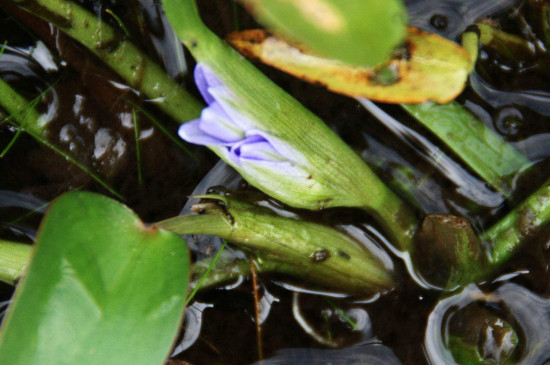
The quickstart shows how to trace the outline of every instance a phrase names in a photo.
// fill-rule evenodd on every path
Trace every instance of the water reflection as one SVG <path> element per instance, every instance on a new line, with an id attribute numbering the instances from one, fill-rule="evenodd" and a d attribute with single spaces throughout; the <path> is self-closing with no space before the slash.
<path id="1" fill-rule="evenodd" d="M 214 305 L 195 301 L 185 309 L 185 313 L 183 327 L 183 337 L 173 351 L 172 356 L 178 355 L 193 345 L 198 340 L 201 330 L 203 319 L 203 311 L 214 306 Z"/>
<path id="2" fill-rule="evenodd" d="M 509 322 L 517 334 L 519 341 L 516 350 L 509 331 L 499 342 L 494 340 L 499 338 L 494 336 L 495 326 L 485 328 L 487 333 L 481 338 L 485 341 L 476 344 L 476 350 L 491 363 L 499 364 L 509 358 L 517 358 L 513 363 L 525 365 L 538 365 L 550 360 L 550 299 L 540 297 L 523 287 L 515 284 L 508 283 L 491 292 L 484 292 L 474 285 L 470 285 L 457 294 L 439 301 L 429 317 L 425 335 L 425 344 L 426 353 L 431 364 L 457 364 L 448 345 L 453 342 L 449 335 L 453 332 L 453 320 L 472 313 L 466 310 L 473 305 L 477 307 L 481 306 L 501 319 L 493 322 L 503 329 Z M 460 318 L 461 323 L 465 323 L 468 319 Z"/>
<path id="3" fill-rule="evenodd" d="M 438 33 L 452 39 L 464 31 L 466 27 L 478 19 L 497 12 L 507 9 L 521 1 L 519 0 L 405 0 L 406 5 L 409 12 L 410 20 L 410 24 L 434 32 Z"/>
<path id="4" fill-rule="evenodd" d="M 475 92 L 479 95 L 489 104 L 494 108 L 499 108 L 512 105 L 520 105 L 528 108 L 544 116 L 550 116 L 550 109 L 549 105 L 550 99 L 550 93 L 544 91 L 538 90 L 505 91 L 493 87 L 483 80 L 477 72 L 473 72 L 470 76 L 470 85 Z"/>
<path id="5" fill-rule="evenodd" d="M 372 102 L 366 99 L 358 99 L 359 103 L 365 107 L 370 112 L 384 125 L 403 142 L 411 146 L 417 154 L 427 161 L 444 176 L 454 183 L 458 192 L 463 196 L 474 201 L 478 204 L 487 207 L 498 207 L 503 203 L 504 199 L 502 195 L 489 189 L 486 184 L 466 171 L 464 168 L 444 153 L 434 144 L 425 137 L 398 121 Z M 433 191 L 418 190 L 417 193 L 431 195 Z M 432 207 L 426 205 L 424 211 L 435 212 Z"/>
<path id="6" fill-rule="evenodd" d="M 0 209 L 19 208 L 33 213 L 44 214 L 47 208 L 48 203 L 27 193 L 22 193 L 6 190 L 0 190 Z M 7 222 L 0 221 L 0 228 L 7 229 L 10 233 L 16 237 L 24 237 L 29 240 L 34 241 L 37 231 L 37 227 L 33 225 L 28 225 L 24 223 L 24 218 L 30 214 L 21 213 L 19 217 Z"/>
<path id="7" fill-rule="evenodd" d="M 279 351 L 274 357 L 254 363 L 253 365 L 362 365 L 366 364 L 373 365 L 400 365 L 401 363 L 390 349 L 376 342 L 370 342 L 356 345 L 352 347 L 335 350 L 311 349 L 287 349 Z"/>

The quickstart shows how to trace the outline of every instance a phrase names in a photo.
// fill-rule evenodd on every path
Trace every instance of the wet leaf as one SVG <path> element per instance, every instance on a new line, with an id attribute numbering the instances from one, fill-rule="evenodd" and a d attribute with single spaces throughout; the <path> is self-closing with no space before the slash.
<path id="1" fill-rule="evenodd" d="M 433 103 L 427 103 L 415 105 L 402 105 L 402 107 L 420 123 L 441 139 L 452 150 L 474 171 L 493 187 L 508 196 L 512 182 L 516 173 L 529 164 L 527 158 L 505 141 L 497 134 L 483 124 L 483 122 L 458 102 L 453 102 L 441 105 Z"/>
<path id="2" fill-rule="evenodd" d="M 463 90 L 468 75 L 472 67 L 470 55 L 464 48 L 440 36 L 410 27 L 406 47 L 396 51 L 393 58 L 382 68 L 355 67 L 342 62 L 309 54 L 262 30 L 250 30 L 229 34 L 228 41 L 247 57 L 257 57 L 263 62 L 309 82 L 322 85 L 335 92 L 354 97 L 364 97 L 376 101 L 392 103 L 421 103 L 429 100 L 444 103 L 452 100 Z"/>
<path id="3" fill-rule="evenodd" d="M 387 60 L 394 48 L 401 44 L 406 34 L 407 14 L 406 9 L 401 0 L 372 0 L 352 1 L 330 0 L 240 0 L 260 22 L 281 36 L 307 45 L 308 49 L 325 57 L 339 60 L 353 65 L 372 66 L 379 64 Z"/>
<path id="4" fill-rule="evenodd" d="M 182 316 L 188 278 L 188 253 L 185 243 L 176 235 L 160 229 L 145 227 L 135 214 L 119 203 L 98 195 L 80 192 L 65 195 L 54 202 L 42 222 L 28 273 L 17 289 L 15 301 L 3 326 L 0 341 L 0 363 L 13 365 L 22 364 L 140 364 L 147 365 L 164 363 Z"/>

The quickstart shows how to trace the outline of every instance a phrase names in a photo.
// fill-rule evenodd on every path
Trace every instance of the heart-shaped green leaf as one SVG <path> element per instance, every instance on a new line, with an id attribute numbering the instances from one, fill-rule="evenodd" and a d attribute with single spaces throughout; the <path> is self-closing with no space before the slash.
<path id="1" fill-rule="evenodd" d="M 128 364 L 137 365 L 163 364 L 177 331 L 183 312 L 189 273 L 189 259 L 186 245 L 177 235 L 163 230 L 144 226 L 137 216 L 126 207 L 108 198 L 89 193 L 80 192 L 66 194 L 54 203 L 42 222 L 28 273 L 17 289 L 15 301 L 4 323 L 0 340 L 0 364 L 18 365 L 49 364 Z"/>

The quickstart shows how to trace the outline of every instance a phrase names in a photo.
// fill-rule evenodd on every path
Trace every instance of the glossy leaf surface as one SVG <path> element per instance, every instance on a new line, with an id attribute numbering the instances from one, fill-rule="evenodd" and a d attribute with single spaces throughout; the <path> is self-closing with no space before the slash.
<path id="1" fill-rule="evenodd" d="M 110 199 L 95 194 L 79 192 L 64 195 L 52 205 L 41 224 L 29 270 L 16 292 L 16 298 L 3 325 L 0 343 L 0 364 L 24 364 L 126 364 L 142 365 L 163 364 L 179 325 L 183 312 L 188 280 L 188 252 L 185 243 L 176 235 L 160 229 L 145 227 L 135 214 L 126 207 Z"/>

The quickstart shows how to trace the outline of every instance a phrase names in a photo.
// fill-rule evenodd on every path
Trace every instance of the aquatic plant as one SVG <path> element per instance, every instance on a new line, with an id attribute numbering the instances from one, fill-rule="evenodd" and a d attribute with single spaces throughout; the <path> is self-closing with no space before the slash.
<path id="1" fill-rule="evenodd" d="M 264 274 L 275 274 L 276 293 L 292 291 L 292 314 L 305 334 L 319 345 L 334 347 L 361 342 L 351 350 L 292 350 L 274 356 L 265 363 L 290 360 L 308 363 L 332 361 L 410 362 L 397 342 L 415 343 L 420 352 L 419 331 L 409 331 L 404 322 L 429 320 L 425 341 L 426 357 L 435 362 L 477 363 L 545 361 L 549 347 L 543 335 L 531 328 L 539 322 L 529 317 L 530 311 L 543 319 L 548 313 L 545 284 L 533 283 L 529 290 L 499 283 L 517 275 L 528 281 L 528 271 L 514 268 L 516 253 L 539 238 L 550 220 L 550 202 L 547 176 L 537 177 L 530 163 L 541 157 L 516 140 L 522 117 L 518 110 L 511 120 L 504 109 L 498 111 L 499 123 L 493 130 L 471 104 L 450 101 L 463 89 L 470 71 L 472 88 L 484 94 L 489 104 L 509 108 L 511 97 L 531 111 L 545 116 L 544 95 L 509 93 L 497 101 L 498 91 L 482 79 L 482 66 L 473 72 L 475 62 L 483 64 L 488 51 L 525 72 L 534 68 L 546 72 L 536 53 L 550 47 L 549 5 L 535 2 L 523 5 L 536 10 L 534 34 L 513 36 L 485 21 L 463 32 L 462 47 L 445 38 L 407 26 L 401 1 L 381 2 L 363 23 L 360 12 L 337 1 L 293 2 L 274 0 L 243 1 L 272 30 L 232 33 L 228 40 L 247 55 L 357 99 L 358 90 L 377 100 L 405 103 L 401 108 L 387 108 L 363 99 L 358 100 L 399 138 L 381 142 L 369 135 L 374 123 L 351 132 L 325 123 L 220 39 L 203 23 L 193 0 L 164 0 L 167 18 L 196 61 L 194 80 L 206 107 L 142 50 L 129 16 L 109 8 L 91 12 L 76 2 L 57 0 L 0 0 L 0 6 L 31 23 L 37 19 L 21 12 L 21 8 L 50 22 L 51 32 L 63 31 L 99 58 L 91 63 L 104 63 L 122 78 L 111 86 L 125 90 L 115 101 L 125 103 L 130 118 L 122 121 L 133 142 L 132 166 L 137 169 L 133 183 L 118 176 L 125 191 L 132 183 L 145 190 L 153 178 L 144 157 L 152 152 L 147 139 L 154 129 L 137 117 L 144 114 L 174 140 L 176 127 L 185 142 L 207 147 L 236 171 L 231 188 L 209 188 L 220 180 L 208 179 L 183 215 L 166 219 L 167 213 L 152 215 L 158 222 L 146 225 L 120 203 L 90 193 L 69 193 L 49 203 L 23 204 L 15 208 L 32 210 L 9 221 L 0 220 L 9 233 L 0 237 L 0 280 L 19 287 L 0 332 L 0 362 L 33 364 L 73 362 L 164 363 L 186 305 L 183 340 L 176 351 L 183 351 L 198 339 L 221 358 L 225 355 L 207 338 L 198 338 L 205 305 L 201 293 L 215 287 L 230 290 L 250 278 L 254 308 L 245 313 L 255 322 L 258 358 L 263 358 L 261 329 L 275 299 Z M 71 155 L 71 147 L 60 147 L 49 132 L 55 128 L 40 113 L 56 83 L 46 90 L 21 87 L 8 72 L 0 82 L 1 132 L 11 138 L 0 158 L 18 151 L 24 132 L 87 172 L 114 196 L 124 198 L 100 178 L 101 166 L 81 163 Z M 341 16 L 344 25 L 326 45 L 315 41 L 328 36 L 323 25 L 329 15 Z M 351 48 L 363 35 L 363 31 L 383 31 L 371 55 L 367 41 Z M 407 152 L 393 150 L 395 141 L 411 147 L 420 157 L 409 164 Z M 38 231 L 23 226 L 41 214 L 46 204 L 49 208 Z M 314 22 L 307 12 L 291 10 L 296 5 L 318 6 Z M 198 154 L 188 164 L 207 164 L 212 155 Z M 547 263 L 544 255 L 527 266 L 535 272 Z M 482 9 L 500 9 L 512 3 L 502 0 Z M 6 194 L 0 190 L 0 208 L 12 205 Z M 524 189 L 522 179 L 532 179 L 539 189 Z M 165 112 L 158 119 L 149 114 L 156 106 Z M 474 180 L 470 197 L 460 189 Z M 411 115 L 428 130 L 417 131 Z M 385 20 L 379 29 L 373 29 L 377 16 Z M 249 183 L 234 189 L 241 175 Z M 394 257 L 404 260 L 409 272 L 403 269 Z M 430 92 L 410 94 L 416 86 Z M 127 203 L 140 209 L 134 195 Z M 188 263 L 188 247 L 193 251 L 193 264 Z M 388 315 L 400 324 L 393 330 Z M 397 301 L 411 308 L 392 308 Z M 391 113 L 405 119 L 388 121 Z M 514 270 L 501 270 L 508 261 Z M 239 318 L 236 306 L 229 317 Z M 88 73 L 87 63 L 77 71 Z M 394 25 L 387 17 L 399 16 Z M 428 99 L 436 102 L 411 105 Z M 173 234 L 186 235 L 185 242 Z M 433 23 L 443 27 L 438 16 Z M 361 107 L 353 100 L 351 109 Z M 241 10 L 233 4 L 235 16 Z"/>

